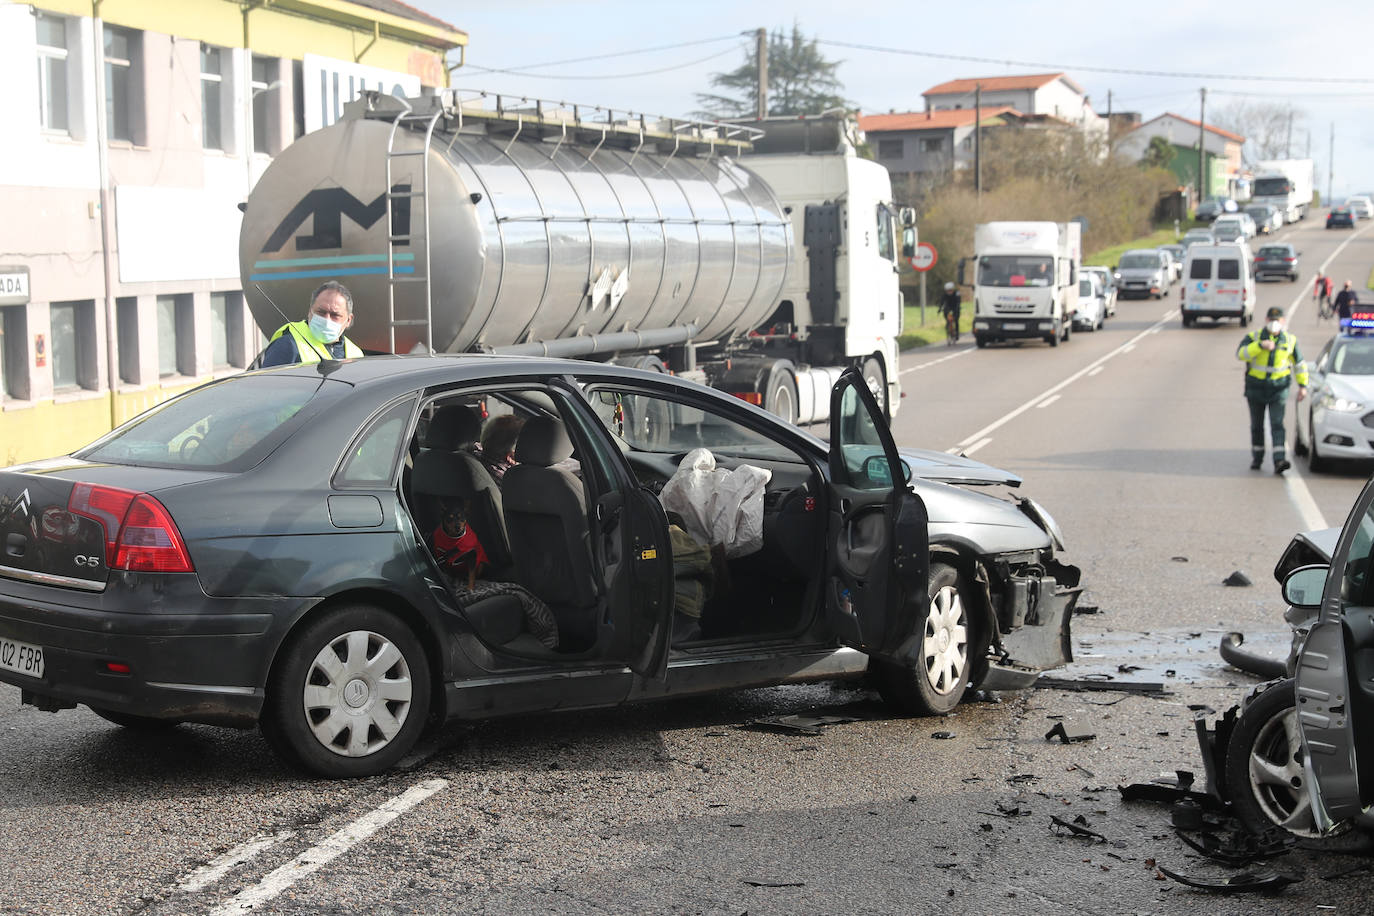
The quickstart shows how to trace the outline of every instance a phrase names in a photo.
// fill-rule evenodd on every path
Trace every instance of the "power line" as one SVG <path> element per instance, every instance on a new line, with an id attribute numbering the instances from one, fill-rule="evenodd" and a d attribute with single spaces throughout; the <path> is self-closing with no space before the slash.
<path id="1" fill-rule="evenodd" d="M 665 45 L 592 55 L 537 64 L 505 68 L 491 68 L 469 65 L 463 69 L 473 69 L 488 72 L 510 73 L 553 66 L 591 61 L 598 61 L 614 58 L 675 49 L 730 40 L 737 40 L 742 36 L 737 34 L 689 41 Z"/>
<path id="2" fill-rule="evenodd" d="M 737 49 L 731 48 L 692 61 L 651 70 L 630 73 L 595 75 L 539 74 L 521 70 L 475 67 L 463 68 L 485 72 L 517 75 L 528 78 L 535 78 L 565 80 L 612 80 L 633 78 L 658 74 L 686 68 L 730 54 L 736 53 Z"/>
<path id="3" fill-rule="evenodd" d="M 1142 76 L 1230 81 L 1341 83 L 1374 84 L 1374 78 L 1346 77 L 1299 77 L 1188 72 L 1088 66 L 1012 60 L 894 48 L 817 38 L 816 42 L 827 45 L 862 50 L 938 59 L 1001 65 L 1008 65 L 1058 71 L 1077 71 Z"/>

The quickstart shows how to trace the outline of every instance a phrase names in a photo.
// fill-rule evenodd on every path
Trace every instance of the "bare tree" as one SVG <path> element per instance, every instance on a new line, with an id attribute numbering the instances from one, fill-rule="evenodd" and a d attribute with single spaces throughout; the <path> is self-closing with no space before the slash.
<path id="1" fill-rule="evenodd" d="M 1289 158 L 1293 151 L 1292 142 L 1299 128 L 1303 126 L 1305 115 L 1290 103 L 1236 101 L 1220 107 L 1210 118 L 1213 124 L 1247 138 L 1243 153 L 1248 161 Z"/>

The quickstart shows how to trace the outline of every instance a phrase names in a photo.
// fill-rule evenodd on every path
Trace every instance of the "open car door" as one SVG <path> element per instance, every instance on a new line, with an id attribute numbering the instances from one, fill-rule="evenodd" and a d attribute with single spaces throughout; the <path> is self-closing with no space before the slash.
<path id="1" fill-rule="evenodd" d="M 1374 799 L 1374 686 L 1374 481 L 1366 485 L 1343 529 L 1324 588 L 1319 615 L 1299 655 L 1296 674 L 1297 707 L 1307 781 L 1317 825 L 1327 830 L 1333 823 L 1360 817 Z"/>
<path id="2" fill-rule="evenodd" d="M 918 622 L 927 586 L 928 566 L 927 513 L 923 502 L 908 485 L 906 472 L 880 408 L 858 369 L 846 370 L 832 390 L 829 465 L 830 470 L 826 599 L 827 618 L 839 642 L 869 654 L 914 665 L 919 652 Z"/>

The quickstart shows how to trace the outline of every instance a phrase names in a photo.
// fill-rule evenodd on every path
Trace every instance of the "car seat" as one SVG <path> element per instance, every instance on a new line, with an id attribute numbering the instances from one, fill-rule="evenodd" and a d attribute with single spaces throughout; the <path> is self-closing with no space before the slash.
<path id="1" fill-rule="evenodd" d="M 412 474 L 412 487 L 416 497 L 417 522 L 423 535 L 427 536 L 437 527 L 440 517 L 440 500 L 460 498 L 466 506 L 468 520 L 487 554 L 496 575 L 511 566 L 511 551 L 505 524 L 501 491 L 480 458 L 470 450 L 480 434 L 481 422 L 473 410 L 463 405 L 449 405 L 436 410 L 425 432 L 424 447 L 415 458 Z"/>

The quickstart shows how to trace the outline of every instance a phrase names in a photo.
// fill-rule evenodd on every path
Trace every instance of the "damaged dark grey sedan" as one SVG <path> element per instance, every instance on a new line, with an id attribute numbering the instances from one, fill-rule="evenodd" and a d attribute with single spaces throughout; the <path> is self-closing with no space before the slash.
<path id="1" fill-rule="evenodd" d="M 585 362 L 468 356 L 376 358 L 252 372 L 203 385 L 148 412 L 73 455 L 0 471 L 0 680 L 21 688 L 23 701 L 53 711 L 84 703 L 111 721 L 133 728 L 184 722 L 260 727 L 280 754 L 318 775 L 357 776 L 383 772 L 411 748 L 426 725 L 548 710 L 571 710 L 753 686 L 874 676 L 885 698 L 915 714 L 949 712 L 971 685 L 1012 689 L 1069 660 L 1069 625 L 1080 572 L 1055 558 L 1063 543 L 1051 517 L 1031 500 L 1008 494 L 1021 481 L 975 461 L 898 449 L 860 373 L 850 369 L 832 391 L 829 444 L 727 395 L 667 375 Z M 696 449 L 707 449 L 722 472 L 751 468 L 762 535 L 742 550 L 688 539 L 659 496 Z M 476 442 L 495 422 L 519 429 L 512 462 L 477 454 Z"/>

